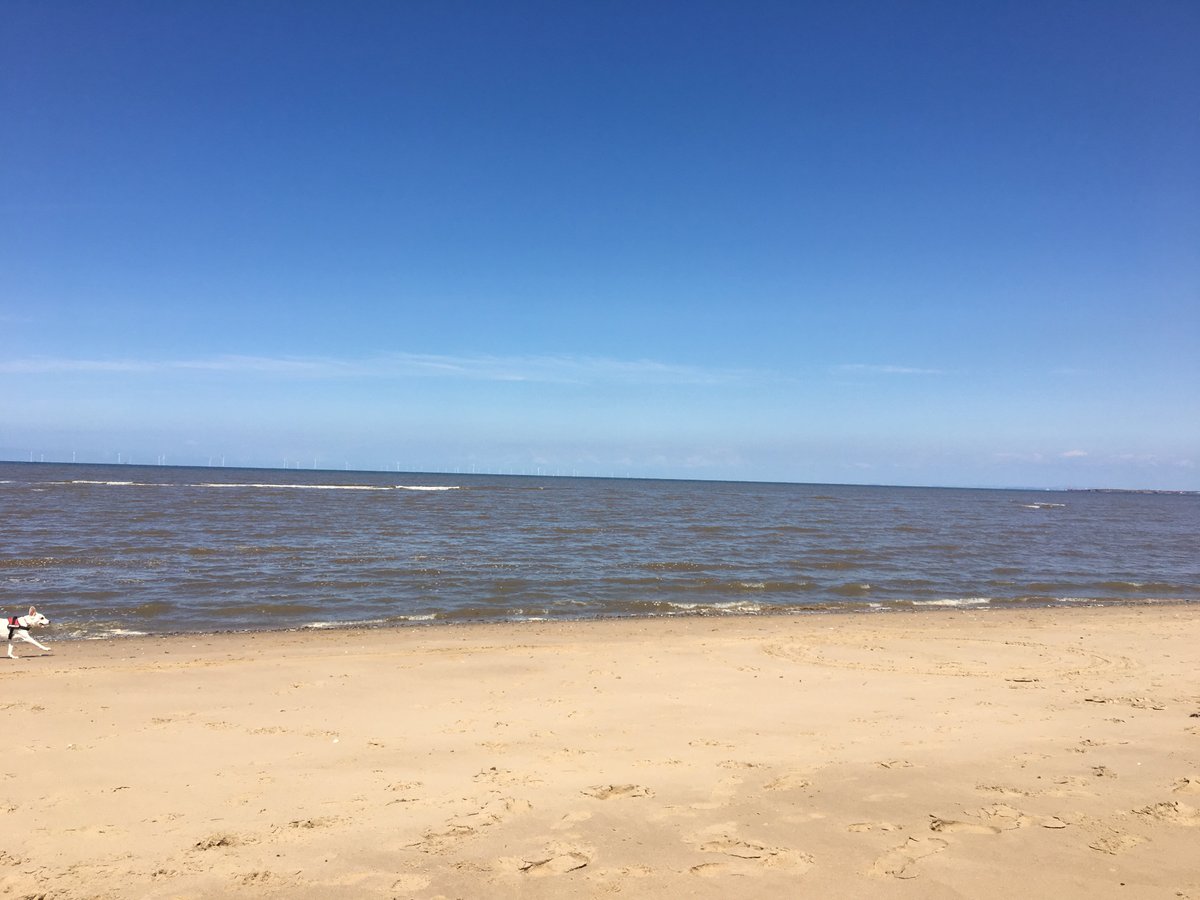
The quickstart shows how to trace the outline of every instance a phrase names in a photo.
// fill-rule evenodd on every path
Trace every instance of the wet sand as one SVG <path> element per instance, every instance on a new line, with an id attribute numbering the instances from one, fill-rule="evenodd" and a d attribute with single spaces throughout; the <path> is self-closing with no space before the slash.
<path id="1" fill-rule="evenodd" d="M 1200 680 L 1200 606 L 1174 606 L 615 621 L 173 637 L 54 643 L 53 627 L 38 634 L 57 651 L 50 657 L 19 644 L 19 661 L 0 660 L 6 790 L 0 805 L 0 896 L 97 897 L 627 897 L 1200 898 Z"/>

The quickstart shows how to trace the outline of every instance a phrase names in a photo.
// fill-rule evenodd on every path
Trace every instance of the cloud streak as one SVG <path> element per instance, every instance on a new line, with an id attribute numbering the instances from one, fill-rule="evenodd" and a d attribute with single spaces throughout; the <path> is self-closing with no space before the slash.
<path id="1" fill-rule="evenodd" d="M 713 385 L 737 383 L 765 377 L 746 370 L 714 369 L 648 360 L 624 360 L 602 357 L 559 355 L 529 356 L 457 356 L 409 353 L 399 353 L 359 359 L 343 359 L 327 357 L 278 357 L 230 355 L 178 360 L 122 359 L 82 359 L 47 357 L 0 360 L 0 374 L 17 375 L 168 375 L 174 373 L 195 373 L 311 379 L 334 379 L 347 378 L 392 379 L 418 377 L 482 381 L 575 384 L 646 384 Z"/>
<path id="2" fill-rule="evenodd" d="M 841 375 L 941 375 L 945 374 L 944 370 L 894 365 L 866 364 L 844 364 L 833 367 L 833 373 Z"/>

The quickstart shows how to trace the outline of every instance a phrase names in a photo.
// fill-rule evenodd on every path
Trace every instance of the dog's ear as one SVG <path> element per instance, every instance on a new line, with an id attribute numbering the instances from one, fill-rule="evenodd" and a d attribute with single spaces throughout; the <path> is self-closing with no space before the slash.
<path id="1" fill-rule="evenodd" d="M 36 607 L 32 606 L 29 608 L 29 612 L 28 615 L 35 615 L 37 611 L 36 612 Z"/>

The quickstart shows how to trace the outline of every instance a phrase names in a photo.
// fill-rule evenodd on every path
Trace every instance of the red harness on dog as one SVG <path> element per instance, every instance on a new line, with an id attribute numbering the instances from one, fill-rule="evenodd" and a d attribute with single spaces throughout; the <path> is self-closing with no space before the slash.
<path id="1" fill-rule="evenodd" d="M 10 641 L 15 630 L 23 630 L 27 627 L 21 624 L 20 623 L 20 616 L 13 616 L 8 619 L 9 636 Z"/>

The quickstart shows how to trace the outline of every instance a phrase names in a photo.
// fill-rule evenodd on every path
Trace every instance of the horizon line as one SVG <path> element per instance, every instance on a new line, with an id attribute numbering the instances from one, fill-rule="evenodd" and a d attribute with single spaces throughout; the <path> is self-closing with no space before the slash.
<path id="1" fill-rule="evenodd" d="M 874 482 L 842 482 L 792 481 L 772 479 L 702 478 L 677 476 L 556 474 L 544 473 L 532 474 L 509 472 L 453 472 L 446 470 L 404 470 L 349 468 L 304 468 L 298 467 L 196 464 L 68 461 L 58 460 L 21 460 L 0 458 L 0 463 L 28 466 L 85 466 L 119 468 L 175 469 L 218 469 L 244 471 L 380 474 L 439 476 L 461 476 L 477 478 L 538 478 L 588 480 L 668 481 L 722 484 L 752 484 L 820 487 L 855 487 L 909 489 L 1076 493 L 1096 493 L 1100 492 L 1171 495 L 1200 495 L 1200 490 L 1164 488 L 1134 488 L 1107 486 L 1067 486 L 1045 487 L 1013 485 L 931 484 L 897 484 Z"/>

